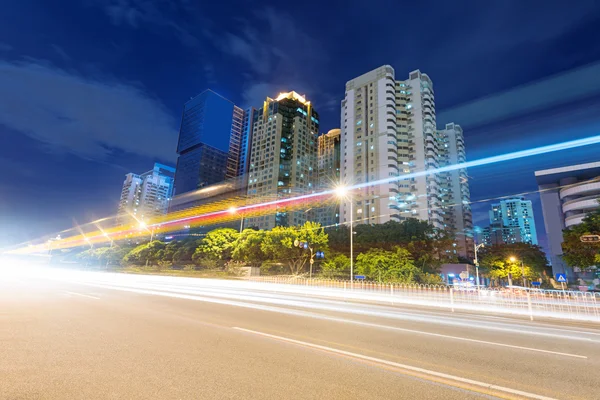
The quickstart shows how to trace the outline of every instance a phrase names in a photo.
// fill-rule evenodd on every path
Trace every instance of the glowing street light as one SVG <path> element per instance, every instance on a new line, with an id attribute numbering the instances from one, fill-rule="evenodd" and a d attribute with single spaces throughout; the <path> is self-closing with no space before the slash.
<path id="1" fill-rule="evenodd" d="M 350 219 L 349 223 L 350 231 L 350 280 L 353 284 L 353 233 L 354 235 L 353 228 L 353 200 L 349 192 L 349 187 L 341 185 L 336 187 L 334 191 L 336 195 L 339 199 L 349 199 L 350 207 Z"/>
<path id="2" fill-rule="evenodd" d="M 236 207 L 232 206 L 228 208 L 228 212 L 233 215 L 234 214 L 238 213 L 238 209 Z M 244 220 L 243 215 L 241 218 L 240 227 L 240 231 L 239 229 L 240 234 L 242 233 Z"/>

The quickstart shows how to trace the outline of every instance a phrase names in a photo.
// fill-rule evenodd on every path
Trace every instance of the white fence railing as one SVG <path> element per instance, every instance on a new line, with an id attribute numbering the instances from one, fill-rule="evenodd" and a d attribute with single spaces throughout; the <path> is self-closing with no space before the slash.
<path id="1" fill-rule="evenodd" d="M 299 276 L 262 276 L 248 278 L 252 281 L 285 285 L 293 292 L 310 292 L 310 294 L 395 303 L 401 303 L 448 308 L 453 311 L 456 309 L 528 315 L 532 320 L 535 316 L 600 322 L 600 293 L 558 290 L 457 287 L 438 285 L 383 283 L 353 280 L 311 279 Z"/>

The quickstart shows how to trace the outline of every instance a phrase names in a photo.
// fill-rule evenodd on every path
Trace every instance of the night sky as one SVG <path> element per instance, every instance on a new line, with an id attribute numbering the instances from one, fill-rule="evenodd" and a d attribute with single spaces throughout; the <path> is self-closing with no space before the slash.
<path id="1" fill-rule="evenodd" d="M 25 0 L 3 3 L 0 20 L 0 244 L 24 241 L 73 226 L 74 221 L 83 222 L 115 213 L 125 173 L 150 170 L 154 161 L 174 165 L 176 142 L 183 102 L 209 87 L 241 106 L 260 105 L 265 97 L 291 90 L 306 94 L 320 114 L 323 131 L 339 126 L 339 111 L 346 81 L 386 63 L 392 65 L 400 79 L 416 68 L 428 74 L 434 82 L 439 127 L 450 120 L 464 126 L 468 160 L 598 134 L 600 130 L 600 2 L 591 0 L 559 1 L 432 1 L 404 2 L 393 0 L 296 2 L 157 0 Z M 489 203 L 476 201 L 536 190 L 533 170 L 600 160 L 600 146 L 469 170 L 475 224 L 486 225 Z M 536 222 L 543 245 L 545 240 L 538 196 L 530 194 L 536 208 Z"/>

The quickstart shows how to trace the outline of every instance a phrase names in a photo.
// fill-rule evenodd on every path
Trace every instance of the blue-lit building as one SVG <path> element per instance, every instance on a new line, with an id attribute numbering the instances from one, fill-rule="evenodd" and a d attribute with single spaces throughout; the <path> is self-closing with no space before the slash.
<path id="1" fill-rule="evenodd" d="M 501 232 L 502 238 L 502 243 L 509 243 L 522 242 L 537 245 L 538 241 L 532 206 L 532 202 L 523 198 L 514 198 L 512 199 L 504 199 L 496 204 L 492 204 L 492 208 L 489 212 L 490 222 L 490 233 L 497 232 Z M 500 242 L 495 243 L 490 244 L 500 244 Z"/>
<path id="2" fill-rule="evenodd" d="M 240 159 L 243 140 L 242 131 L 242 125 L 244 118 L 244 111 L 229 100 L 211 90 L 206 90 L 187 102 L 184 107 L 177 149 L 178 157 L 174 186 L 176 196 L 237 176 L 240 170 Z"/>

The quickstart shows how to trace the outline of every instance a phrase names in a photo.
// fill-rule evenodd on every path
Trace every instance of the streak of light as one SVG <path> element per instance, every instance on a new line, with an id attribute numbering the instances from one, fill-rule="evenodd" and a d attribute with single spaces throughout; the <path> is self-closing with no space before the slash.
<path id="1" fill-rule="evenodd" d="M 275 198 L 261 202 L 261 198 L 245 199 L 246 204 L 236 206 L 234 198 L 230 201 L 222 201 L 168 214 L 152 220 L 147 223 L 148 228 L 161 228 L 161 233 L 180 230 L 185 226 L 207 225 L 227 222 L 271 213 L 276 209 L 282 211 L 301 209 L 306 209 L 309 202 L 333 202 L 340 189 L 334 188 L 325 191 L 284 198 Z M 414 178 L 462 169 L 471 168 L 508 161 L 596 144 L 600 143 L 600 134 L 591 137 L 514 152 L 451 165 L 439 168 L 415 172 L 365 183 L 355 184 L 344 189 L 350 191 L 375 186 L 388 184 Z M 54 243 L 53 248 L 61 249 L 79 246 L 89 243 L 91 244 L 105 242 L 107 238 L 99 231 L 85 234 L 78 225 L 80 235 L 63 239 Z M 108 233 L 116 240 L 141 236 L 138 226 L 126 226 L 113 229 Z M 44 251 L 44 244 L 34 246 L 27 246 L 12 251 L 12 253 L 27 253 Z M 235 214 L 229 211 L 235 209 Z"/>

